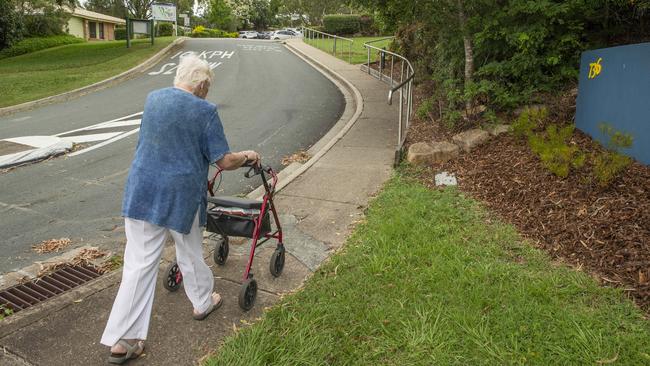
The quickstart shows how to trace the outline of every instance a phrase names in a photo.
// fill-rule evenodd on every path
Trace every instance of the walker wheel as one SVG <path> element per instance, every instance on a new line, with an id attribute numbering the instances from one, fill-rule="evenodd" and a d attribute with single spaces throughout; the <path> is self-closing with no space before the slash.
<path id="1" fill-rule="evenodd" d="M 283 270 L 285 262 L 285 250 L 283 245 L 278 245 L 271 257 L 270 264 L 270 273 L 275 277 L 279 277 Z"/>
<path id="2" fill-rule="evenodd" d="M 173 261 L 167 268 L 164 273 L 166 273 L 165 280 L 163 284 L 166 289 L 171 292 L 177 291 L 183 281 L 182 274 L 178 265 L 176 261 Z"/>
<path id="3" fill-rule="evenodd" d="M 219 265 L 224 265 L 228 257 L 229 251 L 229 241 L 228 236 L 220 235 L 216 235 L 218 237 L 213 256 L 214 262 Z"/>
<path id="4" fill-rule="evenodd" d="M 246 311 L 250 310 L 253 306 L 255 302 L 257 291 L 257 284 L 255 279 L 249 278 L 243 283 L 239 293 L 238 301 L 240 308 Z"/>

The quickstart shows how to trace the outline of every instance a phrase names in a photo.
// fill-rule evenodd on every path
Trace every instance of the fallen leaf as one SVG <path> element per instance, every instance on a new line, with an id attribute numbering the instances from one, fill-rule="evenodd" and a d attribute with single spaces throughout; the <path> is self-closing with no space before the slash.
<path id="1" fill-rule="evenodd" d="M 51 239 L 42 241 L 40 244 L 32 246 L 32 249 L 36 252 L 40 254 L 54 252 L 58 252 L 71 244 L 71 240 L 68 238 L 61 238 L 59 239 Z"/>

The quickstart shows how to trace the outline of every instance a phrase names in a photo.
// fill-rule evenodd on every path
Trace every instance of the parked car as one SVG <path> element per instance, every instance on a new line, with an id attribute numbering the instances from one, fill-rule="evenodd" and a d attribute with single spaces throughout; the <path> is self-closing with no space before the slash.
<path id="1" fill-rule="evenodd" d="M 275 40 L 282 40 L 289 39 L 295 37 L 295 34 L 291 32 L 285 30 L 281 30 L 279 31 L 275 31 L 270 37 L 270 39 Z"/>
<path id="2" fill-rule="evenodd" d="M 270 38 L 273 32 L 269 31 L 264 31 L 262 32 L 258 32 L 258 39 L 272 39 Z"/>
<path id="3" fill-rule="evenodd" d="M 254 39 L 258 37 L 258 33 L 255 31 L 240 31 L 239 34 L 239 38 L 248 39 Z"/>
<path id="4" fill-rule="evenodd" d="M 302 37 L 302 33 L 296 28 L 286 28 L 283 30 L 288 31 L 291 33 L 293 33 L 293 35 L 298 37 Z"/>

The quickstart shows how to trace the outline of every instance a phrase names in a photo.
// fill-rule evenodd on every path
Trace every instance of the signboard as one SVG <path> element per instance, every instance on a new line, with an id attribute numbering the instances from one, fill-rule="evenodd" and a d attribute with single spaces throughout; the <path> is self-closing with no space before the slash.
<path id="1" fill-rule="evenodd" d="M 150 30 L 151 22 L 147 20 L 132 20 L 132 32 L 135 34 L 149 34 Z"/>
<path id="2" fill-rule="evenodd" d="M 175 5 L 171 4 L 154 3 L 152 6 L 152 16 L 154 20 L 170 21 L 176 22 L 176 9 Z"/>
<path id="3" fill-rule="evenodd" d="M 605 145 L 608 141 L 609 137 L 603 134 L 599 127 L 603 123 L 609 124 L 615 131 L 631 134 L 633 138 L 633 143 L 631 147 L 620 151 L 645 164 L 650 164 L 650 43 L 630 45 L 586 51 L 582 53 L 576 116 L 576 126 L 581 130 Z"/>
<path id="4" fill-rule="evenodd" d="M 150 35 L 151 39 L 151 44 L 154 45 L 154 34 L 153 30 L 154 28 L 153 20 L 138 19 L 134 19 L 126 18 L 126 32 L 127 30 L 126 45 L 128 49 L 131 45 L 131 40 L 134 34 L 146 34 Z"/>
<path id="5" fill-rule="evenodd" d="M 180 14 L 179 17 L 183 18 L 183 26 L 186 27 L 190 27 L 190 19 L 188 15 L 186 14 Z"/>

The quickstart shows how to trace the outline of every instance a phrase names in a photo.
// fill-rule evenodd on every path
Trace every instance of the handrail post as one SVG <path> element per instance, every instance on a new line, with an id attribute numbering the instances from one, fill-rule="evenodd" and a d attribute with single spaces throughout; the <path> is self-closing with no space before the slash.
<path id="1" fill-rule="evenodd" d="M 391 88 L 394 85 L 393 76 L 394 57 L 395 56 L 391 55 L 391 70 L 390 74 L 391 82 Z"/>
<path id="2" fill-rule="evenodd" d="M 402 142 L 402 131 L 403 111 L 403 90 L 404 89 L 400 88 L 400 96 L 399 111 L 398 138 L 398 142 L 397 146 L 400 147 Z"/>
<path id="3" fill-rule="evenodd" d="M 368 74 L 371 74 L 370 67 L 370 47 L 366 47 L 367 51 L 367 62 Z"/>
<path id="4" fill-rule="evenodd" d="M 352 56 L 353 42 L 355 41 L 351 40 L 349 45 L 349 64 L 352 64 Z"/>

